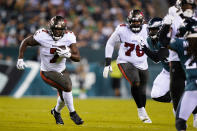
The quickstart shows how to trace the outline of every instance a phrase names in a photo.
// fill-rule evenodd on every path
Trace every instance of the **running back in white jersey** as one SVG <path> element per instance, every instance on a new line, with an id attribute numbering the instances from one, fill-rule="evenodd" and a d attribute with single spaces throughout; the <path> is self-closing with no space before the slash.
<path id="1" fill-rule="evenodd" d="M 139 43 L 139 38 L 143 39 L 143 40 L 148 47 L 146 40 L 148 36 L 147 33 L 147 26 L 145 23 L 142 27 L 142 30 L 138 33 L 133 33 L 130 29 L 128 25 L 124 24 L 117 26 L 116 30 L 113 33 L 109 39 L 106 46 L 106 57 L 112 57 L 112 53 L 111 52 L 109 47 L 108 49 L 108 45 L 111 45 L 118 42 L 122 44 L 120 44 L 119 52 L 117 60 L 117 63 L 127 63 L 127 62 L 131 63 L 137 68 L 142 69 L 140 70 L 145 70 L 148 68 L 147 59 L 147 55 L 141 50 L 138 41 Z"/>
<path id="2" fill-rule="evenodd" d="M 59 40 L 58 41 L 54 41 L 46 29 L 42 28 L 37 31 L 36 32 L 33 36 L 34 39 L 39 43 L 40 43 L 40 50 L 41 66 L 41 70 L 44 71 L 53 71 L 62 72 L 66 67 L 65 62 L 66 64 L 66 58 L 62 58 L 57 55 L 56 52 L 56 48 L 58 47 L 62 48 L 66 48 L 66 47 L 71 45 L 72 43 L 76 43 L 76 37 L 73 32 L 66 32 L 63 37 Z"/>

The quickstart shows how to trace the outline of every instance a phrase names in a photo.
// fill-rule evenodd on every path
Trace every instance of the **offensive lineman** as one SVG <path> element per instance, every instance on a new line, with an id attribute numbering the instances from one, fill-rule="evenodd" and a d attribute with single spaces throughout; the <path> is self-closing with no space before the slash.
<path id="1" fill-rule="evenodd" d="M 65 32 L 66 28 L 66 22 L 63 17 L 59 16 L 55 16 L 50 20 L 49 25 L 49 29 L 47 29 L 43 28 L 38 30 L 35 34 L 28 37 L 23 40 L 20 46 L 19 51 L 18 59 L 17 63 L 17 67 L 19 70 L 23 70 L 26 66 L 26 65 L 23 60 L 24 54 L 25 51 L 27 46 L 40 46 L 41 69 L 40 74 L 42 78 L 45 82 L 58 90 L 59 96 L 57 100 L 57 104 L 51 111 L 51 113 L 54 117 L 56 121 L 56 124 L 60 124 L 63 125 L 64 123 L 61 117 L 60 112 L 66 104 L 67 108 L 68 107 L 70 114 L 71 119 L 75 122 L 74 123 L 78 125 L 83 124 L 83 120 L 79 117 L 74 108 L 72 92 L 72 84 L 69 75 L 68 71 L 66 69 L 65 62 L 66 64 L 66 59 L 70 59 L 76 62 L 80 61 L 80 54 L 78 49 L 76 45 L 76 37 L 73 32 Z"/>
<path id="2" fill-rule="evenodd" d="M 119 50 L 119 54 L 117 59 L 117 63 L 120 70 L 124 77 L 127 79 L 131 86 L 131 93 L 136 103 L 138 112 L 138 115 L 141 121 L 145 123 L 152 123 L 151 119 L 149 117 L 146 112 L 145 108 L 146 102 L 146 86 L 148 78 L 148 70 L 147 57 L 144 53 L 140 48 L 139 43 L 139 39 L 141 39 L 146 40 L 147 36 L 147 26 L 144 22 L 144 18 L 143 13 L 139 10 L 133 9 L 135 10 L 130 11 L 127 20 L 129 24 L 123 24 L 119 25 L 110 37 L 107 42 L 105 49 L 105 65 L 103 73 L 104 78 L 107 78 L 110 71 L 112 71 L 111 64 L 111 60 L 113 53 L 115 44 L 117 43 L 121 43 Z"/>

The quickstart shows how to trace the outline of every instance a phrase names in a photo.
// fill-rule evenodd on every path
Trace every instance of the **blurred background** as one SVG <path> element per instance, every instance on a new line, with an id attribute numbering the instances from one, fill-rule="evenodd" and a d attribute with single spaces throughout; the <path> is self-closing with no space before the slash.
<path id="1" fill-rule="evenodd" d="M 95 97 L 113 97 L 130 98 L 130 88 L 128 82 L 115 70 L 115 74 L 111 74 L 109 79 L 104 79 L 102 75 L 104 64 L 104 57 L 105 44 L 117 25 L 125 23 L 129 11 L 135 8 L 141 9 L 144 13 L 146 22 L 156 16 L 163 17 L 167 12 L 169 7 L 175 3 L 175 0 L 0 0 L 0 95 L 7 95 L 15 97 L 30 96 L 56 96 L 58 92 L 43 82 L 39 74 L 39 51 L 38 47 L 28 48 L 25 54 L 25 60 L 29 67 L 23 71 L 16 70 L 16 64 L 18 53 L 18 49 L 22 40 L 26 37 L 33 34 L 38 28 L 46 27 L 49 19 L 56 15 L 63 16 L 68 21 L 67 25 L 69 30 L 72 30 L 75 34 L 77 38 L 77 43 L 82 59 L 80 63 L 67 62 L 67 68 L 70 72 L 73 85 L 73 95 L 80 98 Z M 151 91 L 152 83 L 156 76 L 161 70 L 160 64 L 155 64 L 149 60 L 149 74 L 150 76 L 148 85 L 147 94 L 149 96 Z M 113 58 L 115 60 L 117 53 L 118 46 L 117 46 L 114 53 Z"/>

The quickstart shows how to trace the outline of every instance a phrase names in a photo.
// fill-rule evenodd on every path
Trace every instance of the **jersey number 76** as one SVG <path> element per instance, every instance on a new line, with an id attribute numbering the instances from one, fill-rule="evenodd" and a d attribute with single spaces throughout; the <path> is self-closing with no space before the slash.
<path id="1" fill-rule="evenodd" d="M 136 47 L 135 47 L 135 44 L 132 44 L 132 43 L 127 43 L 127 42 L 125 42 L 124 47 L 127 47 L 128 49 L 125 53 L 126 56 L 131 56 L 131 53 L 135 49 L 136 52 L 136 55 L 139 57 L 140 57 L 144 55 L 144 51 L 140 50 L 140 46 L 139 45 L 136 45 Z M 135 48 L 136 48 L 136 49 Z"/>

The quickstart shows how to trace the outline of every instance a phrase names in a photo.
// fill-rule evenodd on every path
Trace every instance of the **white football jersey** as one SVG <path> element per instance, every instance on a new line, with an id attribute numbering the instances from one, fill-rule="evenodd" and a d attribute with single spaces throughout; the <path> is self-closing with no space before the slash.
<path id="1" fill-rule="evenodd" d="M 180 25 L 184 25 L 184 19 L 183 19 L 178 15 L 177 14 L 174 18 L 173 22 L 171 26 L 172 30 L 172 36 L 170 37 L 175 38 L 179 28 L 182 26 Z"/>
<path id="2" fill-rule="evenodd" d="M 171 26 L 172 29 L 171 38 L 175 38 L 177 33 L 180 26 L 184 24 L 184 20 L 176 13 L 178 9 L 174 6 L 173 6 L 169 8 L 169 14 L 174 16 L 174 18 L 173 22 Z M 169 59 L 167 60 L 172 61 L 180 61 L 180 60 L 177 53 L 175 51 L 171 50 L 168 51 L 170 51 L 169 54 Z"/>
<path id="3" fill-rule="evenodd" d="M 142 27 L 142 30 L 138 33 L 134 33 L 130 30 L 129 25 L 124 24 L 117 26 L 116 30 L 112 34 L 107 42 L 105 50 L 105 57 L 110 57 L 111 59 L 113 52 L 115 43 L 121 43 L 119 49 L 118 57 L 117 59 L 117 63 L 128 63 L 128 62 L 132 63 L 135 67 L 139 69 L 144 70 L 148 69 L 147 59 L 147 55 L 140 49 L 139 43 L 140 39 L 148 46 L 148 45 L 146 40 L 148 36 L 147 33 L 147 26 L 145 23 Z"/>
<path id="4" fill-rule="evenodd" d="M 66 67 L 65 62 L 66 64 L 66 58 L 62 58 L 57 55 L 56 53 L 56 49 L 57 47 L 64 48 L 67 46 L 69 46 L 73 43 L 76 43 L 76 37 L 73 32 L 66 32 L 63 37 L 59 40 L 58 41 L 54 41 L 46 29 L 42 28 L 37 31 L 36 32 L 33 36 L 34 39 L 39 43 L 40 43 L 40 52 L 41 66 L 41 70 L 44 71 L 53 71 L 62 72 Z"/>
<path id="5" fill-rule="evenodd" d="M 174 17 L 178 15 L 177 12 L 178 10 L 179 9 L 174 6 L 171 6 L 168 10 L 168 14 L 173 16 Z"/>

